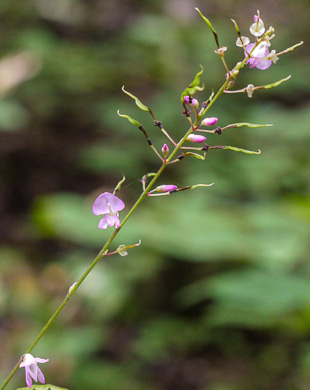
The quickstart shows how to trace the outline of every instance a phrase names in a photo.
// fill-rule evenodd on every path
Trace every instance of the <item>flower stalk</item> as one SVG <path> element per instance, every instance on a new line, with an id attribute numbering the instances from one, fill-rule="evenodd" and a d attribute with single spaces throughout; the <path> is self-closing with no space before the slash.
<path id="1" fill-rule="evenodd" d="M 116 251 L 108 253 L 110 245 L 133 213 L 146 197 L 151 196 L 169 195 L 172 193 L 200 187 L 207 187 L 213 184 L 198 184 L 179 188 L 173 185 L 163 185 L 151 190 L 168 165 L 179 161 L 188 156 L 204 160 L 209 149 L 224 149 L 251 154 L 260 154 L 260 150 L 255 152 L 235 147 L 222 145 L 210 146 L 206 144 L 198 148 L 184 146 L 184 142 L 202 143 L 206 141 L 206 137 L 192 133 L 196 131 L 221 134 L 223 129 L 245 126 L 250 127 L 262 127 L 271 125 L 258 125 L 247 123 L 236 123 L 212 130 L 204 130 L 199 127 L 216 125 L 218 119 L 214 117 L 203 119 L 219 98 L 224 93 L 246 92 L 252 94 L 255 89 L 267 89 L 277 86 L 289 78 L 283 79 L 275 83 L 257 87 L 251 86 L 238 91 L 229 91 L 235 79 L 245 64 L 250 63 L 251 67 L 256 67 L 263 70 L 270 66 L 272 62 L 271 57 L 275 59 L 275 53 L 269 58 L 268 46 L 270 37 L 274 30 L 272 28 L 266 31 L 258 13 L 251 28 L 251 33 L 257 37 L 255 43 L 249 44 L 246 37 L 242 36 L 236 23 L 234 21 L 238 37 L 238 46 L 242 47 L 246 57 L 230 71 L 224 59 L 226 48 L 220 47 L 217 33 L 207 18 L 196 8 L 200 15 L 209 26 L 214 36 L 217 47 L 216 51 L 223 63 L 226 71 L 226 80 L 214 96 L 213 92 L 207 101 L 203 103 L 199 111 L 199 101 L 193 98 L 193 94 L 204 89 L 204 86 L 200 86 L 200 79 L 203 69 L 195 75 L 194 80 L 181 96 L 181 101 L 185 110 L 184 114 L 190 122 L 190 127 L 177 144 L 156 118 L 153 112 L 137 98 L 123 88 L 124 93 L 135 100 L 137 107 L 142 110 L 150 113 L 154 120 L 156 125 L 172 144 L 174 148 L 171 152 L 165 143 L 161 150 L 162 154 L 158 152 L 142 125 L 137 121 L 129 116 L 118 113 L 118 115 L 127 119 L 130 123 L 135 125 L 144 135 L 149 145 L 160 159 L 161 165 L 156 173 L 148 173 L 142 179 L 142 193 L 121 222 L 118 214 L 124 207 L 124 203 L 114 194 L 119 190 L 124 178 L 117 186 L 112 194 L 108 193 L 101 194 L 96 200 L 93 207 L 94 215 L 104 215 L 99 224 L 99 228 L 115 227 L 113 232 L 95 258 L 77 281 L 72 284 L 66 296 L 41 330 L 26 352 L 19 360 L 1 386 L 0 390 L 5 388 L 21 364 L 26 368 L 27 364 L 23 364 L 24 358 L 30 355 L 34 359 L 27 365 L 30 366 L 47 359 L 34 358 L 29 354 L 34 348 L 61 312 L 76 291 L 99 261 L 105 257 L 117 253 L 123 256 L 127 254 L 127 249 L 139 246 L 136 244 L 127 246 L 121 245 Z M 178 155 L 181 149 L 188 149 L 203 152 L 203 155 L 192 152 L 184 152 Z M 39 371 L 35 371 L 38 375 L 30 372 L 35 380 L 42 378 Z M 280 55 L 292 50 L 300 44 L 298 44 L 278 54 Z M 195 119 L 192 119 L 188 105 L 193 111 Z M 25 373 L 29 372 L 29 367 Z M 28 386 L 30 382 L 27 378 Z"/>

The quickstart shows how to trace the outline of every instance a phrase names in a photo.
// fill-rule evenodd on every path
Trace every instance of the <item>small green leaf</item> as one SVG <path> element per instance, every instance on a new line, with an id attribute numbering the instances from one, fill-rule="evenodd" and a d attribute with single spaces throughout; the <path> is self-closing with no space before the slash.
<path id="1" fill-rule="evenodd" d="M 124 89 L 124 85 L 122 88 L 123 92 L 127 94 L 129 96 L 134 99 L 136 104 L 141 110 L 150 112 L 150 109 L 145 105 L 135 96 Z"/>
<path id="2" fill-rule="evenodd" d="M 120 114 L 119 110 L 118 109 L 117 113 L 120 117 L 124 117 L 124 118 L 128 119 L 129 122 L 139 127 L 141 127 L 141 124 L 139 122 L 127 115 L 124 115 Z"/>
<path id="3" fill-rule="evenodd" d="M 261 154 L 261 152 L 258 148 L 258 152 L 247 150 L 235 147 L 229 146 L 224 146 L 222 149 L 230 150 L 238 152 L 240 152 L 248 154 Z"/>
<path id="4" fill-rule="evenodd" d="M 58 387 L 54 385 L 48 384 L 44 385 L 33 385 L 31 388 L 31 390 L 69 390 L 67 389 Z M 25 387 L 21 388 L 16 389 L 18 390 L 29 390 L 29 388 L 28 387 Z"/>
<path id="5" fill-rule="evenodd" d="M 192 83 L 189 86 L 189 87 L 184 90 L 181 95 L 181 102 L 184 103 L 184 97 L 190 95 L 188 96 L 193 96 L 196 92 L 197 91 L 201 91 L 204 89 L 204 85 L 200 86 L 199 87 L 200 81 L 200 77 L 203 72 L 203 68 L 200 64 L 201 70 L 201 71 L 196 74 L 194 79 Z"/>

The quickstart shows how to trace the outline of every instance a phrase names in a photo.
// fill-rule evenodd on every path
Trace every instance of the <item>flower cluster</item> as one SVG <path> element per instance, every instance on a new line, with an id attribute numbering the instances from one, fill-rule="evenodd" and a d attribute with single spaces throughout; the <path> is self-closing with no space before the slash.
<path id="1" fill-rule="evenodd" d="M 245 36 L 239 37 L 237 40 L 236 45 L 244 48 L 244 53 L 246 57 L 250 56 L 245 63 L 250 64 L 250 68 L 256 67 L 257 69 L 264 70 L 268 69 L 272 64 L 277 62 L 278 58 L 275 50 L 269 51 L 269 47 L 271 46 L 270 40 L 274 37 L 274 34 L 270 36 L 270 34 L 274 32 L 274 30 L 271 26 L 265 34 L 265 28 L 263 20 L 260 18 L 259 11 L 257 11 L 257 15 L 254 16 L 254 23 L 250 27 L 250 32 L 255 38 L 256 42 L 250 44 L 250 39 Z"/>

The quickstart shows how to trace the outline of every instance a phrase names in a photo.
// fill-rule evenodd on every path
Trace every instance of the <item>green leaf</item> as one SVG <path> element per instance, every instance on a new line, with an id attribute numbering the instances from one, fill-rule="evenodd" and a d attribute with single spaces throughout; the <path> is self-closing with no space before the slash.
<path id="1" fill-rule="evenodd" d="M 141 127 L 141 124 L 136 120 L 127 115 L 124 115 L 120 114 L 119 110 L 118 109 L 117 114 L 121 117 L 127 118 L 129 122 L 139 127 Z"/>
<path id="2" fill-rule="evenodd" d="M 231 150 L 233 151 L 240 152 L 248 154 L 261 154 L 261 152 L 258 148 L 258 152 L 247 150 L 235 147 L 230 146 L 226 146 L 221 149 Z"/>
<path id="3" fill-rule="evenodd" d="M 200 82 L 200 77 L 203 72 L 203 68 L 200 64 L 201 70 L 201 71 L 196 74 L 194 79 L 192 83 L 189 86 L 189 87 L 184 90 L 181 95 L 181 102 L 184 103 L 184 97 L 190 95 L 188 96 L 193 96 L 196 92 L 197 90 L 201 91 L 204 90 L 204 84 L 203 86 L 199 86 Z"/>
<path id="4" fill-rule="evenodd" d="M 135 96 L 124 89 L 124 85 L 122 88 L 123 92 L 127 94 L 129 96 L 134 99 L 136 104 L 141 110 L 150 112 L 150 109 L 145 105 Z"/>
<path id="5" fill-rule="evenodd" d="M 31 388 L 31 390 L 69 390 L 67 389 L 58 387 L 54 385 L 48 384 L 44 385 L 33 385 Z M 27 387 L 23 387 L 16 390 L 29 390 L 29 388 Z"/>

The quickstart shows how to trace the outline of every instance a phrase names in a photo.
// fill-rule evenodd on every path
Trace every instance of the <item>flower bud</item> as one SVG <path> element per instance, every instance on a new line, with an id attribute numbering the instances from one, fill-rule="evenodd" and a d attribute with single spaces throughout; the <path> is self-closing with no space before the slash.
<path id="1" fill-rule="evenodd" d="M 206 126 L 211 126 L 217 123 L 218 119 L 219 118 L 213 117 L 208 117 L 210 118 L 205 118 L 201 123 L 201 125 Z"/>
<path id="2" fill-rule="evenodd" d="M 166 157 L 167 157 L 169 153 L 169 146 L 168 148 L 167 144 L 164 144 L 161 150 L 165 158 Z"/>
<path id="3" fill-rule="evenodd" d="M 201 143 L 205 141 L 206 139 L 206 137 L 201 135 L 194 134 L 190 134 L 186 139 L 187 141 L 195 143 Z"/>
<path id="4" fill-rule="evenodd" d="M 155 190 L 155 191 L 164 193 L 167 192 L 173 191 L 177 189 L 177 186 L 173 185 L 160 185 L 162 186 L 158 186 Z"/>
<path id="5" fill-rule="evenodd" d="M 187 105 L 191 105 L 197 107 L 199 106 L 199 104 L 198 100 L 195 99 L 190 96 L 186 96 L 184 97 L 184 101 Z"/>

